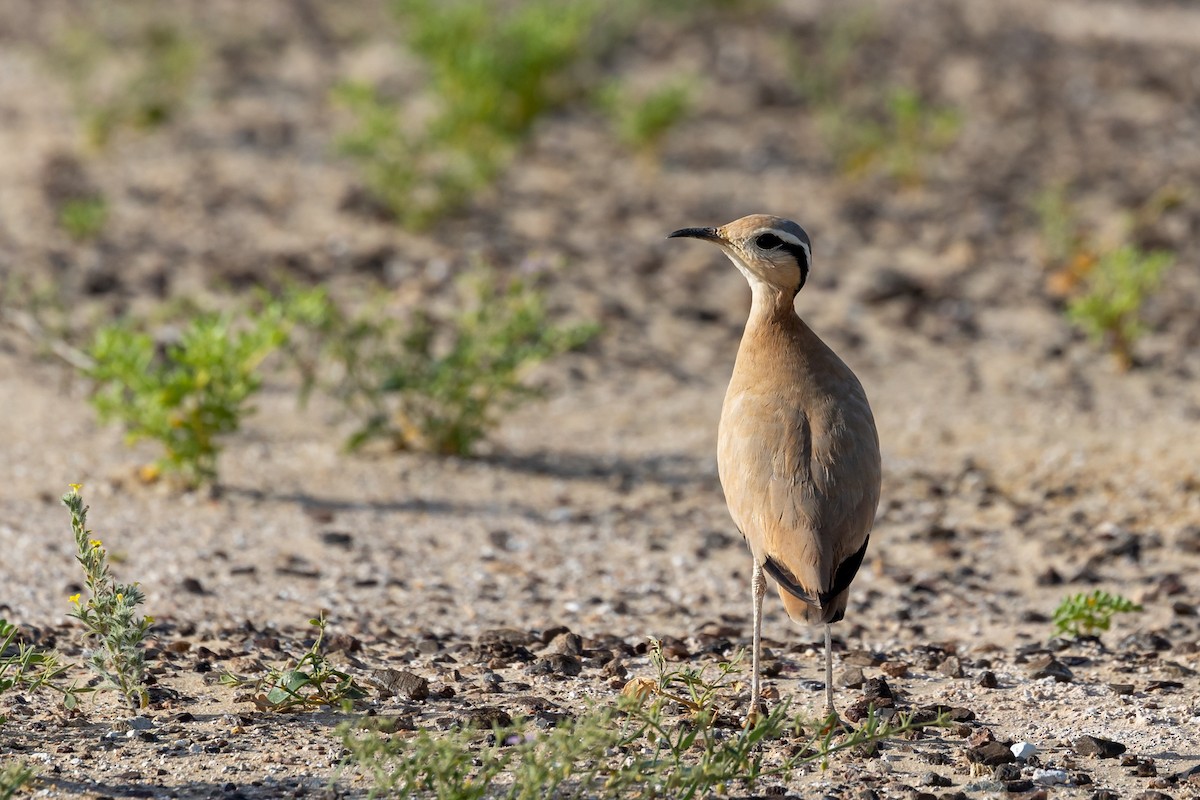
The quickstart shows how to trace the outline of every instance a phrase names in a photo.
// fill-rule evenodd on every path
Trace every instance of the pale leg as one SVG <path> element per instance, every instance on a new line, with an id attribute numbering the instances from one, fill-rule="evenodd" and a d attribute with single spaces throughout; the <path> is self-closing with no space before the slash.
<path id="1" fill-rule="evenodd" d="M 826 623 L 824 627 L 825 639 L 825 667 L 827 706 L 826 713 L 827 717 L 836 717 L 836 710 L 834 704 L 833 675 L 832 668 L 832 654 L 831 625 Z"/>
<path id="2" fill-rule="evenodd" d="M 762 566 L 756 562 L 752 571 L 753 622 L 752 645 L 752 676 L 750 710 L 746 720 L 747 727 L 752 727 L 757 723 L 761 700 L 760 661 L 762 616 L 762 609 L 766 588 L 765 576 Z"/>

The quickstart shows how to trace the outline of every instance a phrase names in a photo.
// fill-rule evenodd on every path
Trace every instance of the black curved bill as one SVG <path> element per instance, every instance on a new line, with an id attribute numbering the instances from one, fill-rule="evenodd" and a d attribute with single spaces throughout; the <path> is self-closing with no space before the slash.
<path id="1" fill-rule="evenodd" d="M 708 227 L 694 227 L 680 229 L 671 233 L 667 238 L 693 238 L 716 242 L 721 242 L 723 239 L 718 232 L 716 228 Z"/>

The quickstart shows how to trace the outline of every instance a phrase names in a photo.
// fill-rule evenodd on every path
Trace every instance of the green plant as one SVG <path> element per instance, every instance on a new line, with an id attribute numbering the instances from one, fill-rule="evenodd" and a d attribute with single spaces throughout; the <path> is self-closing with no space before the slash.
<path id="1" fill-rule="evenodd" d="M 1100 590 L 1096 590 L 1089 594 L 1081 593 L 1065 597 L 1055 611 L 1053 617 L 1056 635 L 1070 635 L 1077 638 L 1109 630 L 1113 615 L 1119 613 L 1141 612 L 1143 607 L 1120 595 L 1114 595 Z"/>
<path id="2" fill-rule="evenodd" d="M 135 30 L 121 32 L 128 41 L 114 43 L 106 40 L 92 28 L 74 28 L 62 38 L 55 50 L 54 66 L 65 75 L 70 86 L 77 111 L 82 118 L 88 142 L 97 147 L 104 147 L 120 128 L 151 129 L 164 124 L 177 116 L 185 104 L 190 93 L 200 60 L 200 49 L 181 28 L 168 23 L 152 22 Z M 103 83 L 98 77 L 106 73 L 116 78 Z"/>
<path id="3" fill-rule="evenodd" d="M 881 97 L 882 110 L 874 116 L 847 113 L 837 105 L 828 106 L 820 114 L 826 141 L 842 171 L 853 175 L 877 167 L 901 184 L 914 185 L 922 181 L 926 157 L 950 146 L 956 140 L 961 124 L 961 115 L 956 109 L 929 106 L 917 91 L 906 87 L 893 87 Z"/>
<path id="4" fill-rule="evenodd" d="M 548 358 L 583 345 L 599 332 L 595 325 L 557 326 L 549 321 L 541 293 L 519 278 L 498 283 L 493 272 L 481 269 L 460 283 L 461 310 L 441 320 L 419 308 L 406 328 L 352 322 L 343 328 L 346 332 L 339 353 L 352 380 L 347 386 L 346 403 L 361 410 L 367 420 L 349 441 L 352 449 L 373 438 L 387 438 L 397 447 L 464 455 L 497 424 L 499 414 L 538 394 L 538 390 L 524 382 L 525 369 Z"/>
<path id="5" fill-rule="evenodd" d="M 94 364 L 86 373 L 96 384 L 91 400 L 102 420 L 118 419 L 125 427 L 129 441 L 147 438 L 160 442 L 166 451 L 157 468 L 179 473 L 190 486 L 215 480 L 217 473 L 218 437 L 238 430 L 243 418 L 253 410 L 248 403 L 262 385 L 257 367 L 287 338 L 287 326 L 275 308 L 251 321 L 240 323 L 230 314 L 198 314 L 183 329 L 178 339 L 160 350 L 151 336 L 119 323 L 99 330 L 89 351 Z"/>
<path id="6" fill-rule="evenodd" d="M 605 5 L 595 0 L 583 0 L 564 5 L 553 0 L 529 0 L 504 6 L 492 0 L 395 0 L 394 7 L 404 26 L 406 46 L 426 63 L 438 109 L 424 123 L 406 119 L 405 109 L 382 98 L 373 87 L 347 83 L 334 94 L 353 114 L 357 124 L 340 139 L 340 151 L 357 163 L 369 191 L 405 226 L 422 227 L 463 203 L 470 194 L 492 180 L 539 117 L 570 99 L 582 86 L 575 67 L 594 56 L 607 38 L 600 23 Z"/>
<path id="7" fill-rule="evenodd" d="M 657 149 L 667 132 L 681 121 L 688 112 L 692 100 L 686 82 L 680 82 L 671 85 L 663 86 L 641 96 L 617 84 L 610 85 L 601 95 L 601 104 L 609 115 L 619 138 L 628 146 L 644 152 L 652 152 Z"/>
<path id="8" fill-rule="evenodd" d="M 326 706 L 341 706 L 366 696 L 365 692 L 349 674 L 334 667 L 322 653 L 322 646 L 327 627 L 323 614 L 309 620 L 309 624 L 317 628 L 317 635 L 308 650 L 294 664 L 283 669 L 271 669 L 264 678 L 257 680 L 226 672 L 220 678 L 224 685 L 236 687 L 251 686 L 256 690 L 252 700 L 260 710 L 281 712 Z"/>
<path id="9" fill-rule="evenodd" d="M 1095 266 L 1087 275 L 1084 293 L 1070 301 L 1067 308 L 1068 318 L 1097 341 L 1105 341 L 1122 368 L 1129 368 L 1133 362 L 1133 345 L 1144 331 L 1141 310 L 1146 300 L 1158 287 L 1164 274 L 1174 263 L 1173 255 L 1164 251 L 1145 252 L 1131 244 L 1101 255 Z"/>
<path id="10" fill-rule="evenodd" d="M 522 720 L 494 727 L 490 733 L 459 728 L 441 735 L 424 730 L 405 738 L 391 736 L 385 725 L 371 719 L 342 725 L 340 734 L 347 753 L 343 769 L 356 769 L 371 776 L 373 796 L 415 796 L 422 793 L 440 798 L 504 797 L 521 800 L 553 796 L 690 798 L 728 792 L 729 784 L 743 784 L 748 790 L 767 778 L 783 778 L 805 764 L 826 762 L 833 753 L 885 741 L 924 726 L 907 716 L 886 723 L 872 712 L 859 729 L 841 737 L 821 724 L 790 717 L 786 705 L 778 706 L 752 729 L 731 731 L 730 722 L 717 711 L 717 699 L 740 668 L 736 661 L 718 665 L 715 677 L 705 670 L 683 667 L 670 670 L 656 649 L 654 678 L 635 679 L 615 703 L 597 706 L 542 731 Z M 787 748 L 768 750 L 770 743 L 785 736 L 791 739 Z M 795 747 L 795 736 L 805 743 Z M 947 724 L 940 718 L 931 725 Z"/>
<path id="11" fill-rule="evenodd" d="M 18 631 L 16 626 L 0 618 L 0 693 L 17 686 L 31 692 L 44 687 L 60 692 L 63 696 L 64 705 L 68 708 L 75 708 L 78 690 L 74 685 L 64 686 L 59 680 L 69 667 L 60 661 L 57 653 L 21 643 L 14 644 Z M 6 721 L 0 714 L 0 725 Z"/>
<path id="12" fill-rule="evenodd" d="M 154 618 L 138 616 L 138 608 L 144 601 L 144 595 L 137 584 L 118 584 L 112 576 L 107 565 L 107 554 L 101 543 L 86 526 L 88 508 L 84 506 L 79 485 L 72 485 L 61 501 L 69 508 L 76 547 L 76 559 L 84 569 L 87 600 L 82 600 L 79 593 L 71 598 L 73 608 L 67 615 L 83 623 L 85 641 L 96 645 L 89 653 L 85 663 L 101 681 L 95 689 L 118 691 L 133 708 L 144 708 L 149 700 L 146 687 L 143 641 Z"/>
<path id="13" fill-rule="evenodd" d="M 102 197 L 88 197 L 66 200 L 59 211 L 59 224 L 73 239 L 82 240 L 93 238 L 103 229 L 108 217 L 108 208 L 106 200 Z"/>
<path id="14" fill-rule="evenodd" d="M 37 774 L 25 762 L 11 761 L 0 767 L 0 800 L 9 800 Z"/>

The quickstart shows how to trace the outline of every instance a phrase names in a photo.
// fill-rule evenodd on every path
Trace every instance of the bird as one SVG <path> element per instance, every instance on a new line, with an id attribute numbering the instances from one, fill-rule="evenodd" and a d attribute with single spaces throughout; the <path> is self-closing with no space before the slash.
<path id="1" fill-rule="evenodd" d="M 752 727 L 764 712 L 760 675 L 762 608 L 769 575 L 790 618 L 795 622 L 824 625 L 826 717 L 830 725 L 840 724 L 834 704 L 831 625 L 844 618 L 850 585 L 863 561 L 880 498 L 882 469 L 878 433 L 866 393 L 854 373 L 797 314 L 794 301 L 808 279 L 812 256 L 811 238 L 798 223 L 776 216 L 755 213 L 718 227 L 690 227 L 673 231 L 667 238 L 692 238 L 716 244 L 748 281 L 753 300 L 721 411 L 717 440 L 718 473 L 730 515 L 749 548 L 753 561 L 751 581 L 753 620 L 751 699 L 746 724 Z"/>

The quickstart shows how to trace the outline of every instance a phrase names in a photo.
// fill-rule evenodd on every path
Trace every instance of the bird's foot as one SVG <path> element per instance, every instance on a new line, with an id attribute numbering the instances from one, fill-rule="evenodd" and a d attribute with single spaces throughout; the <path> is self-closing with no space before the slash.
<path id="1" fill-rule="evenodd" d="M 769 710 L 764 699 L 758 698 L 756 702 L 752 702 L 749 710 L 744 720 L 743 725 L 744 729 L 750 730 L 756 727 L 761 720 L 769 714 Z"/>

